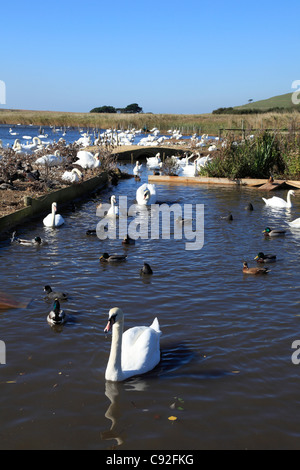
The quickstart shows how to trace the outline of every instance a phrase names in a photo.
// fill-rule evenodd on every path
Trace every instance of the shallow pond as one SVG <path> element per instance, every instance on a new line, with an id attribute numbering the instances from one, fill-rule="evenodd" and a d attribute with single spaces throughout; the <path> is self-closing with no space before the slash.
<path id="1" fill-rule="evenodd" d="M 18 299 L 33 298 L 27 309 L 13 309 L 0 312 L 0 338 L 6 344 L 6 365 L 0 365 L 1 449 L 249 449 L 300 448 L 300 367 L 292 363 L 292 343 L 300 338 L 299 281 L 300 230 L 289 231 L 284 238 L 265 239 L 261 231 L 267 226 L 286 226 L 285 221 L 300 217 L 300 204 L 297 192 L 294 207 L 288 212 L 267 209 L 261 199 L 265 194 L 256 189 L 199 185 L 200 186 L 157 185 L 159 203 L 204 204 L 205 212 L 204 247 L 200 250 L 185 250 L 185 240 L 163 239 L 137 240 L 134 246 L 123 247 L 120 240 L 100 240 L 86 235 L 86 229 L 94 229 L 98 221 L 95 208 L 99 202 L 108 202 L 112 194 L 126 195 L 133 203 L 137 187 L 147 179 L 145 170 L 141 182 L 130 179 L 106 190 L 97 198 L 77 205 L 76 210 L 59 210 L 66 222 L 59 230 L 45 229 L 39 219 L 25 226 L 17 234 L 28 239 L 40 234 L 49 244 L 36 248 L 3 242 L 0 246 L 2 290 Z M 104 333 L 109 308 L 120 306 L 125 313 L 125 329 L 137 325 L 150 325 L 157 315 L 160 323 L 162 359 L 158 367 L 150 373 L 119 384 L 105 382 L 104 376 L 112 337 Z M 46 284 L 70 294 L 70 299 L 63 306 L 70 319 L 61 329 L 52 329 L 45 320 L 52 305 L 44 300 L 43 288 Z M 247 276 L 242 274 L 242 262 L 246 259 L 254 267 L 253 259 L 259 251 L 276 254 L 278 259 L 267 276 Z M 119 265 L 103 265 L 98 261 L 102 252 L 128 254 L 127 262 Z M 145 260 L 150 264 L 154 272 L 150 279 L 143 279 L 138 272 Z M 255 208 L 251 213 L 244 208 L 250 200 Z M 224 219 L 230 211 L 233 216 L 232 222 Z M 279 191 L 279 195 L 286 198 L 286 191 Z"/>

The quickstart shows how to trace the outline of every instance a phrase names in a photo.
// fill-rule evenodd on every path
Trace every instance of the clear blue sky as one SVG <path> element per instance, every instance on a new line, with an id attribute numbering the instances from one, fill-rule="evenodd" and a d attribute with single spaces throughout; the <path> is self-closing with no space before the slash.
<path id="1" fill-rule="evenodd" d="M 300 0 L 281 2 L 255 0 L 251 2 L 235 1 L 153 0 L 149 1 L 99 0 L 53 0 L 49 2 L 16 0 L 1 3 L 1 21 L 0 36 L 1 46 L 0 79 L 6 83 L 6 103 L 2 108 L 89 112 L 92 107 L 106 105 L 124 107 L 132 103 L 139 103 L 144 112 L 193 114 L 209 112 L 219 107 L 238 105 L 293 91 L 291 85 L 294 80 L 300 80 L 299 54 L 300 34 L 299 22 Z"/>

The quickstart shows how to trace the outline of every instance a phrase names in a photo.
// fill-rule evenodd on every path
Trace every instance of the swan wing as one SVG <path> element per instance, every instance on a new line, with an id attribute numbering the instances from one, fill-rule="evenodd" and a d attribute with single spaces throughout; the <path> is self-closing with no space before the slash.
<path id="1" fill-rule="evenodd" d="M 151 327 L 147 327 L 135 327 L 128 330 L 123 334 L 122 349 L 122 370 L 125 376 L 129 376 L 142 374 L 151 370 L 160 362 L 160 338 L 161 332 Z"/>

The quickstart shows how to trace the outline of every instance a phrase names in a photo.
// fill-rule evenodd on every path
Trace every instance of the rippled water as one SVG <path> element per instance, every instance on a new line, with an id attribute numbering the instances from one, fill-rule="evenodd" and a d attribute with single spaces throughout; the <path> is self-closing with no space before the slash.
<path id="1" fill-rule="evenodd" d="M 14 309 L 0 312 L 0 339 L 6 343 L 7 365 L 0 365 L 1 449 L 215 449 L 300 448 L 299 401 L 300 367 L 292 363 L 292 342 L 300 338 L 299 279 L 300 230 L 288 232 L 285 238 L 265 239 L 261 231 L 267 226 L 278 227 L 298 217 L 300 212 L 299 195 L 294 198 L 295 204 L 291 211 L 273 211 L 265 207 L 261 198 L 264 194 L 257 189 L 213 186 L 157 185 L 159 202 L 200 203 L 205 204 L 205 243 L 201 251 L 185 251 L 185 240 L 138 240 L 135 245 L 124 248 L 119 240 L 103 240 L 86 236 L 86 230 L 97 225 L 96 206 L 100 201 L 107 202 L 112 194 L 126 195 L 133 203 L 136 189 L 147 178 L 145 173 L 140 184 L 130 178 L 107 190 L 95 199 L 77 205 L 76 211 L 60 210 L 67 223 L 57 230 L 43 228 L 41 219 L 27 225 L 17 234 L 29 239 L 39 234 L 49 242 L 47 246 L 30 248 L 3 242 L 0 246 L 2 290 L 21 299 L 33 298 L 28 309 Z M 125 328 L 152 323 L 153 317 L 158 316 L 162 332 L 162 361 L 152 373 L 119 384 L 105 383 L 104 375 L 112 337 L 103 333 L 109 309 L 115 306 L 121 307 L 125 314 Z M 47 284 L 72 296 L 64 306 L 70 321 L 60 330 L 54 330 L 47 324 L 46 317 L 52 306 L 43 299 L 43 286 Z M 277 254 L 278 259 L 266 277 L 243 276 L 242 263 L 245 259 L 254 267 L 253 259 L 259 251 Z M 99 256 L 105 251 L 111 253 L 128 253 L 127 262 L 116 266 L 99 264 Z M 143 280 L 138 273 L 145 260 L 150 264 L 154 272 L 150 280 Z M 245 205 L 252 201 L 254 212 L 245 211 Z M 233 215 L 233 222 L 222 219 L 230 211 Z M 175 416 L 178 420 L 170 421 L 169 416 Z"/>

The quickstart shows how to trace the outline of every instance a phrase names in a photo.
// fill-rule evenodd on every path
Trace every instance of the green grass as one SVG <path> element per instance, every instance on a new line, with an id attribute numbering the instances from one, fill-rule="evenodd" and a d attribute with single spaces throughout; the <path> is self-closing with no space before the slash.
<path id="1" fill-rule="evenodd" d="M 269 98 L 264 100 L 256 101 L 240 106 L 235 107 L 234 109 L 249 109 L 268 110 L 274 108 L 280 108 L 291 109 L 295 108 L 295 106 L 292 102 L 292 93 L 288 93 L 286 94 L 280 95 Z M 299 104 L 298 107 L 299 109 Z"/>

